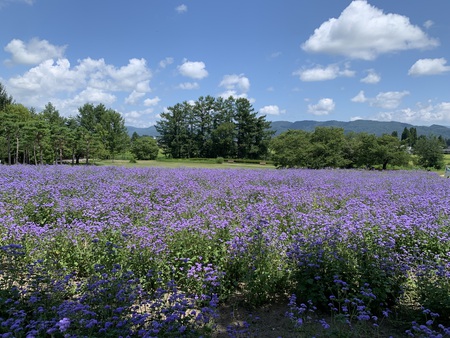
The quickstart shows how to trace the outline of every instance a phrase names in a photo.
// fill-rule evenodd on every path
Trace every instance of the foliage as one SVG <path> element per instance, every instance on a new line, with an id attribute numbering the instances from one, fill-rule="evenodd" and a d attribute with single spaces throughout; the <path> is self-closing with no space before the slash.
<path id="1" fill-rule="evenodd" d="M 414 149 L 414 153 L 417 157 L 417 161 L 419 165 L 425 168 L 432 168 L 439 169 L 443 168 L 444 164 L 444 155 L 442 151 L 442 143 L 435 135 L 430 137 L 419 137 L 415 145 Z"/>
<path id="2" fill-rule="evenodd" d="M 270 130 L 270 122 L 265 121 L 264 115 L 259 117 L 247 99 L 230 97 L 226 99 L 208 97 L 201 97 L 193 104 L 187 102 L 179 103 L 172 107 L 168 107 L 166 112 L 161 113 L 161 119 L 157 122 L 156 129 L 160 135 L 159 144 L 163 150 L 165 155 L 174 158 L 206 157 L 211 158 L 221 157 L 242 158 L 261 158 L 267 153 L 268 143 L 272 134 Z"/>
<path id="3" fill-rule="evenodd" d="M 156 141 L 153 137 L 149 136 L 137 136 L 132 142 L 131 147 L 131 151 L 137 160 L 155 160 L 157 157 L 159 152 L 159 148 Z"/>
<path id="4" fill-rule="evenodd" d="M 330 167 L 337 168 L 363 167 L 368 168 L 378 165 L 386 170 L 388 164 L 403 166 L 408 164 L 409 160 L 409 155 L 406 149 L 396 137 L 386 134 L 379 137 L 370 134 L 362 133 L 351 133 L 345 136 L 342 128 L 317 127 L 314 132 L 308 132 L 300 130 L 290 130 L 273 138 L 270 144 L 271 154 L 273 160 L 278 167 L 290 168 L 301 167 L 317 169 Z"/>

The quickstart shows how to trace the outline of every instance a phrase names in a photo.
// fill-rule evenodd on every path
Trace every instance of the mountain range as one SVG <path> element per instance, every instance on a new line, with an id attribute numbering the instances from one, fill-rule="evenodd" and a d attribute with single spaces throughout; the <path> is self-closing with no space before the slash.
<path id="1" fill-rule="evenodd" d="M 343 128 L 345 133 L 353 132 L 358 133 L 364 132 L 379 136 L 383 134 L 390 134 L 395 131 L 400 136 L 405 128 L 409 129 L 412 127 L 416 128 L 418 136 L 423 135 L 429 136 L 433 135 L 437 136 L 441 135 L 445 139 L 450 139 L 450 128 L 442 125 L 418 126 L 406 123 L 391 121 L 387 122 L 368 120 L 358 120 L 346 122 L 333 120 L 327 121 L 302 120 L 302 121 L 291 122 L 287 121 L 275 121 L 271 122 L 271 129 L 274 130 L 276 135 L 291 129 L 296 130 L 314 131 L 316 127 L 336 127 Z M 142 128 L 127 126 L 127 129 L 130 136 L 135 132 L 141 136 L 146 135 L 155 137 L 159 135 L 154 126 L 146 128 Z"/>

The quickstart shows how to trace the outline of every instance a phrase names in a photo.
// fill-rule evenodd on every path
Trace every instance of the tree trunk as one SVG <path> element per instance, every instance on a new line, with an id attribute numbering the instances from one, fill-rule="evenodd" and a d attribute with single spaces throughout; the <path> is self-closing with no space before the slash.
<path id="1" fill-rule="evenodd" d="M 33 152 L 34 164 L 37 165 L 37 159 L 36 148 L 36 144 L 33 144 Z"/>
<path id="2" fill-rule="evenodd" d="M 11 164 L 12 159 L 11 154 L 11 140 L 12 139 L 8 138 L 7 146 L 8 152 L 8 164 L 11 165 L 12 163 Z"/>
<path id="3" fill-rule="evenodd" d="M 18 164 L 19 162 L 19 139 L 20 138 L 16 137 L 16 149 L 15 160 L 15 164 Z"/>

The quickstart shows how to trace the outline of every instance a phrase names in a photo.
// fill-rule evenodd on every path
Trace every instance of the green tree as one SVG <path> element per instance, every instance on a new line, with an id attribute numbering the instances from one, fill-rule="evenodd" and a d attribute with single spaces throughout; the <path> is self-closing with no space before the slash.
<path id="1" fill-rule="evenodd" d="M 235 100 L 235 113 L 234 117 L 236 126 L 236 136 L 237 158 L 245 158 L 256 159 L 265 155 L 267 152 L 269 141 L 273 134 L 270 130 L 270 122 L 265 121 L 265 116 L 258 117 L 249 100 L 245 98 L 239 98 Z"/>
<path id="2" fill-rule="evenodd" d="M 232 158 L 236 157 L 237 152 L 236 137 L 236 131 L 234 119 L 234 98 L 230 97 L 226 100 L 221 97 L 216 99 L 214 112 L 212 116 L 213 122 L 213 128 L 211 133 L 210 150 L 209 157 L 217 157 Z"/>
<path id="3" fill-rule="evenodd" d="M 409 145 L 408 142 L 410 138 L 410 130 L 406 127 L 404 127 L 404 129 L 401 135 L 401 141 L 403 141 L 407 144 Z"/>
<path id="4" fill-rule="evenodd" d="M 121 114 L 111 109 L 105 109 L 101 114 L 99 131 L 102 136 L 102 141 L 109 153 L 110 158 L 114 160 L 114 156 L 118 153 L 122 151 L 126 150 L 130 140 L 125 125 L 124 119 Z"/>
<path id="5" fill-rule="evenodd" d="M 344 155 L 344 149 L 346 141 L 343 128 L 327 127 L 317 127 L 310 137 L 311 144 L 308 150 L 309 158 L 309 167 L 313 168 L 338 167 L 342 168 L 347 166 L 350 162 Z"/>
<path id="6" fill-rule="evenodd" d="M 149 136 L 142 136 L 137 138 L 136 138 L 132 144 L 131 151 L 135 157 L 139 160 L 155 160 L 157 157 L 159 152 L 159 148 L 156 141 L 153 137 Z"/>
<path id="7" fill-rule="evenodd" d="M 69 134 L 69 130 L 66 124 L 67 120 L 62 116 L 53 104 L 49 101 L 41 113 L 42 118 L 45 120 L 50 128 L 50 138 L 53 151 L 53 164 L 62 163 L 64 155 L 64 151 L 67 145 L 68 141 Z"/>
<path id="8" fill-rule="evenodd" d="M 86 159 L 86 164 L 89 164 L 89 160 L 91 157 L 96 155 L 101 156 L 108 144 L 107 142 L 108 138 L 108 132 L 109 128 L 105 129 L 106 119 L 102 120 L 107 110 L 103 103 L 96 106 L 90 103 L 88 103 L 79 108 L 79 114 L 75 117 L 79 127 L 78 134 L 79 139 L 84 148 L 83 153 Z M 103 121 L 104 125 L 101 125 Z"/>
<path id="9" fill-rule="evenodd" d="M 275 166 L 283 168 L 289 168 L 304 167 L 308 166 L 309 158 L 308 150 L 311 144 L 311 133 L 301 130 L 288 130 L 275 137 L 271 140 L 269 148 L 271 153 L 271 157 L 274 162 Z"/>
<path id="10" fill-rule="evenodd" d="M 161 119 L 157 123 L 155 127 L 160 136 L 158 142 L 163 151 L 166 156 L 174 158 L 183 158 L 189 156 L 187 144 L 188 144 L 188 138 L 189 132 L 187 118 L 188 112 L 185 111 L 186 104 L 182 104 L 178 103 L 172 107 L 168 107 L 166 112 L 161 113 Z"/>
<path id="11" fill-rule="evenodd" d="M 378 140 L 377 136 L 373 134 L 363 133 L 359 133 L 356 137 L 356 144 L 355 159 L 354 159 L 356 167 L 363 167 L 370 168 L 376 165 L 380 164 L 380 160 L 378 156 Z"/>
<path id="12" fill-rule="evenodd" d="M 33 163 L 36 165 L 45 163 L 45 156 L 51 148 L 51 139 L 50 141 L 51 130 L 48 122 L 43 119 L 42 115 L 38 114 L 25 126 L 26 141 L 30 145 L 32 149 L 32 153 Z"/>
<path id="13" fill-rule="evenodd" d="M 213 96 L 209 96 L 203 97 L 202 95 L 195 103 L 192 109 L 192 112 L 195 125 L 194 140 L 198 152 L 196 156 L 204 158 L 209 157 L 215 156 L 211 154 L 213 151 L 212 141 L 213 125 L 213 119 L 216 112 L 217 105 L 215 100 Z"/>
<path id="14" fill-rule="evenodd" d="M 441 143 L 437 137 L 433 136 L 425 137 L 427 136 L 422 136 L 418 138 L 414 147 L 414 153 L 417 157 L 417 163 L 421 166 L 425 168 L 430 168 L 441 169 L 444 165 L 444 155 L 442 150 L 443 148 Z"/>
<path id="15" fill-rule="evenodd" d="M 22 162 L 25 163 L 26 157 L 26 152 L 24 151 L 22 141 L 24 141 L 26 137 L 26 131 L 25 126 L 32 118 L 32 114 L 30 110 L 23 105 L 14 103 L 7 105 L 3 111 L 0 111 L 0 115 L 2 134 L 6 141 L 7 145 L 8 163 L 10 164 L 14 163 L 16 164 L 20 163 L 20 155 L 22 155 Z"/>
<path id="16" fill-rule="evenodd" d="M 378 163 L 382 164 L 383 170 L 387 169 L 387 164 L 394 165 L 403 166 L 409 164 L 410 157 L 406 150 L 405 146 L 395 137 L 391 135 L 385 134 L 377 139 L 377 145 L 375 153 Z"/>
<path id="17" fill-rule="evenodd" d="M 0 82 L 0 111 L 4 111 L 8 105 L 9 105 L 13 104 L 14 100 L 13 100 L 12 96 L 8 95 L 4 86 Z"/>

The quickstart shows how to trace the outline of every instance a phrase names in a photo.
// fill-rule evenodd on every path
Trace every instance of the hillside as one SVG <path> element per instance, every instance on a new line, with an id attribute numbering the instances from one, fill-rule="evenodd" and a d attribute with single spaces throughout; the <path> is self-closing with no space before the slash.
<path id="1" fill-rule="evenodd" d="M 415 126 L 418 136 L 423 135 L 432 135 L 441 136 L 446 139 L 450 139 L 450 128 L 442 125 L 420 126 L 416 126 L 411 124 L 393 121 L 387 122 L 368 120 L 358 120 L 346 122 L 333 120 L 320 122 L 311 120 L 305 120 L 296 122 L 282 121 L 273 121 L 271 124 L 272 130 L 275 130 L 275 136 L 290 129 L 298 130 L 313 131 L 317 127 L 336 127 L 343 128 L 346 133 L 351 132 L 359 133 L 364 132 L 379 136 L 383 134 L 390 134 L 394 131 L 396 131 L 400 136 L 406 126 L 408 129 Z M 127 126 L 128 132 L 130 136 L 135 132 L 139 135 L 147 135 L 156 137 L 158 134 L 154 126 L 146 128 L 140 128 Z"/>

